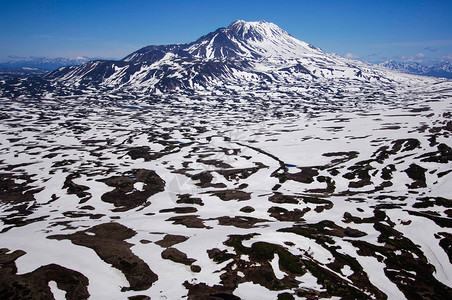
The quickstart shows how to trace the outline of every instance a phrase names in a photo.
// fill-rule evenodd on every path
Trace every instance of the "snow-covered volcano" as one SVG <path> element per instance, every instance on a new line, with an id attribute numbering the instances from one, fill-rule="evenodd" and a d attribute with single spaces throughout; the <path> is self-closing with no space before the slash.
<path id="1" fill-rule="evenodd" d="M 254 22 L 247 22 L 240 20 L 233 23 L 228 28 L 221 28 L 201 38 L 187 48 L 187 51 L 193 56 L 211 59 L 216 58 L 226 59 L 233 58 L 255 58 L 276 56 L 288 58 L 296 58 L 304 55 L 317 54 L 321 54 L 322 51 L 312 46 L 293 37 L 273 23 L 268 23 L 264 21 Z"/>
<path id="2" fill-rule="evenodd" d="M 323 54 L 321 50 L 314 47 L 293 37 L 273 23 L 269 23 L 264 21 L 254 22 L 247 22 L 239 20 L 229 25 L 227 28 L 220 28 L 215 31 L 203 36 L 194 42 L 187 44 L 160 46 L 149 46 L 141 49 L 127 56 L 123 61 L 128 62 L 140 63 L 145 62 L 154 62 L 158 59 L 162 59 L 167 52 L 182 56 L 207 59 L 218 59 L 257 58 L 274 56 L 296 58 L 304 55 L 315 54 Z"/>
<path id="3" fill-rule="evenodd" d="M 400 74 L 395 75 L 386 69 L 326 53 L 320 49 L 293 37 L 273 23 L 263 21 L 255 22 L 236 21 L 226 28 L 220 28 L 191 43 L 145 47 L 127 56 L 119 61 L 93 61 L 81 66 L 59 68 L 46 77 L 56 84 L 79 89 L 94 86 L 98 89 L 135 92 L 150 94 L 169 91 L 215 91 L 222 90 L 226 93 L 234 91 L 290 88 L 296 92 L 297 88 L 305 88 L 313 83 L 328 87 L 334 79 L 333 85 L 345 88 L 341 80 L 354 81 L 360 84 L 378 84 L 384 87 L 400 81 Z"/>

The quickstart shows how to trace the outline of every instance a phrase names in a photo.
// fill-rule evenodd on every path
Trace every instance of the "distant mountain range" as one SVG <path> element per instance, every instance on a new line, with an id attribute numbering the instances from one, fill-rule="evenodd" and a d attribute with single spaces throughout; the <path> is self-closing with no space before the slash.
<path id="1" fill-rule="evenodd" d="M 396 70 L 411 74 L 438 77 L 442 77 L 452 79 L 452 62 L 448 61 L 433 65 L 428 66 L 424 66 L 416 62 L 409 62 L 403 63 L 401 62 L 397 62 L 393 60 L 389 60 L 382 63 L 379 65 L 393 70 Z"/>
<path id="2" fill-rule="evenodd" d="M 41 57 L 16 57 L 12 56 L 14 57 L 9 57 L 9 60 L 0 64 L 0 69 L 14 71 L 12 70 L 18 71 L 22 70 L 24 72 L 39 72 L 52 71 L 57 69 L 63 66 L 81 65 L 93 59 L 86 57 L 67 58 L 59 57 L 55 58 Z"/>

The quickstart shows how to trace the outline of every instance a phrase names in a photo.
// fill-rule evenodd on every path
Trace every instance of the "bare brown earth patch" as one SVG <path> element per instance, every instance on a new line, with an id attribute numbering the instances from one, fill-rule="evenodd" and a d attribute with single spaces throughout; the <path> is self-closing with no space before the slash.
<path id="1" fill-rule="evenodd" d="M 212 286 L 214 287 L 209 286 L 204 283 L 194 284 L 185 281 L 183 285 L 188 291 L 188 300 L 195 300 L 199 299 L 212 300 L 240 300 L 240 298 L 232 294 L 232 289 L 218 285 Z"/>
<path id="2" fill-rule="evenodd" d="M 159 192 L 164 191 L 165 183 L 154 171 L 143 169 L 136 169 L 119 176 L 115 176 L 102 180 L 98 180 L 104 182 L 109 186 L 114 187 L 115 189 L 102 195 L 101 199 L 105 202 L 114 204 L 116 208 L 112 211 L 126 211 L 143 205 L 149 197 Z M 138 190 L 134 188 L 134 184 L 139 182 L 144 184 L 142 190 Z"/>
<path id="3" fill-rule="evenodd" d="M 369 296 L 325 267 L 320 265 L 308 257 L 294 255 L 281 245 L 264 242 L 255 242 L 249 247 L 245 247 L 241 242 L 257 235 L 250 234 L 248 235 L 231 235 L 224 244 L 234 248 L 234 253 L 230 253 L 225 250 L 214 249 L 208 250 L 209 257 L 218 263 L 231 260 L 226 266 L 222 268 L 221 285 L 210 287 L 203 284 L 204 290 L 213 291 L 222 291 L 229 294 L 242 282 L 253 282 L 271 290 L 277 291 L 289 289 L 293 290 L 279 295 L 277 299 L 291 299 L 295 296 L 304 297 L 308 299 L 327 298 L 334 296 L 338 296 L 344 299 L 363 299 Z M 311 289 L 304 289 L 302 283 L 295 278 L 303 275 L 310 272 L 327 291 L 318 291 Z M 384 294 L 364 280 L 360 287 L 369 284 L 368 292 L 370 292 L 379 299 L 385 299 Z M 283 278 L 277 278 L 270 263 L 276 256 L 280 270 L 285 274 Z M 351 257 L 341 256 L 338 252 L 338 260 L 336 268 L 342 268 L 346 260 L 356 263 Z M 188 289 L 190 294 L 201 289 L 201 285 L 190 285 L 184 284 Z M 367 279 L 361 269 L 360 277 Z M 243 255 L 247 255 L 249 259 L 243 260 Z M 352 267 L 358 273 L 360 268 Z M 354 284 L 358 283 L 357 279 Z"/>
<path id="4" fill-rule="evenodd" d="M 302 210 L 301 210 L 297 208 L 293 210 L 290 211 L 284 208 L 274 206 L 268 209 L 268 213 L 270 213 L 270 216 L 280 221 L 290 221 L 295 222 L 304 221 L 303 217 L 305 213 L 309 212 L 311 210 L 308 206 Z"/>
<path id="5" fill-rule="evenodd" d="M 5 227 L 2 231 L 3 233 L 13 227 L 26 225 L 38 221 L 46 219 L 49 216 L 43 216 L 36 218 L 26 218 L 35 212 L 33 211 L 38 208 L 34 195 L 42 190 L 44 188 L 39 188 L 32 186 L 33 180 L 31 176 L 24 174 L 16 174 L 4 173 L 0 175 L 0 203 L 8 206 L 3 212 L 6 213 L 0 219 L 4 223 Z M 49 202 L 53 201 L 49 198 Z"/>
<path id="6" fill-rule="evenodd" d="M 180 224 L 185 226 L 188 228 L 202 228 L 211 229 L 211 227 L 204 225 L 203 221 L 205 220 L 200 219 L 198 215 L 192 215 L 184 216 L 186 215 L 182 216 L 177 216 L 167 219 L 167 221 L 172 221 L 174 225 L 175 224 Z"/>
<path id="7" fill-rule="evenodd" d="M 131 244 L 125 241 L 134 236 L 136 232 L 124 226 L 117 223 L 103 223 L 86 230 L 67 235 L 55 235 L 47 237 L 50 239 L 62 240 L 69 239 L 73 244 L 84 246 L 93 249 L 100 258 L 114 267 L 120 270 L 125 276 L 129 282 L 130 287 L 123 287 L 123 291 L 134 290 L 134 291 L 147 290 L 158 279 L 158 275 L 151 271 L 147 264 L 137 256 L 130 250 Z"/>
<path id="8" fill-rule="evenodd" d="M 92 196 L 87 190 L 89 190 L 89 187 L 77 184 L 73 182 L 73 179 L 81 177 L 80 176 L 80 175 L 76 173 L 72 173 L 74 174 L 69 174 L 66 178 L 63 187 L 63 189 L 67 189 L 67 193 L 69 194 L 73 194 L 78 195 L 76 196 L 80 198 L 80 204 L 87 202 Z"/>
<path id="9" fill-rule="evenodd" d="M 177 195 L 179 199 L 176 202 L 176 203 L 181 204 L 196 204 L 202 206 L 204 205 L 201 198 L 191 197 L 191 195 L 189 194 L 180 194 L 178 195 Z"/>
<path id="10" fill-rule="evenodd" d="M 246 206 L 240 209 L 241 212 L 250 213 L 254 212 L 256 210 L 252 207 L 250 206 Z"/>
<path id="11" fill-rule="evenodd" d="M 386 295 L 370 283 L 368 276 L 356 259 L 339 251 L 340 247 L 336 247 L 333 237 L 337 237 L 341 238 L 348 237 L 360 237 L 366 235 L 365 233 L 349 227 L 345 228 L 341 227 L 330 221 L 324 221 L 314 224 L 295 225 L 290 228 L 281 229 L 282 232 L 291 232 L 314 240 L 330 252 L 335 259 L 327 265 L 321 265 L 309 259 L 302 259 L 306 267 L 313 276 L 317 278 L 317 282 L 323 286 L 328 291 L 324 292 L 318 291 L 318 296 L 327 297 L 327 295 L 333 296 L 339 296 L 345 299 L 354 299 L 369 298 L 364 292 L 370 293 L 372 298 L 381 299 L 387 299 Z M 348 278 L 353 282 L 351 283 L 336 275 L 331 270 L 340 273 L 342 268 L 347 264 L 353 272 Z M 307 291 L 299 291 L 296 295 L 308 297 Z M 309 251 L 306 256 L 310 257 Z"/>
<path id="12" fill-rule="evenodd" d="M 150 300 L 152 299 L 148 296 L 144 295 L 137 295 L 135 296 L 131 296 L 127 298 L 130 300 Z"/>
<path id="13" fill-rule="evenodd" d="M 220 292 L 226 295 L 220 299 L 235 299 L 228 296 L 237 288 L 238 284 L 245 282 L 252 282 L 258 284 L 271 290 L 277 291 L 292 288 L 297 288 L 299 283 L 295 278 L 296 276 L 303 275 L 305 272 L 302 262 L 285 249 L 279 245 L 262 242 L 253 243 L 251 247 L 244 247 L 241 241 L 252 238 L 255 234 L 247 235 L 231 235 L 224 244 L 233 248 L 235 253 L 230 253 L 225 250 L 222 251 L 216 248 L 207 251 L 210 258 L 216 262 L 220 263 L 231 260 L 226 266 L 220 270 L 224 272 L 220 275 L 221 283 L 212 287 L 204 285 L 194 285 L 184 284 L 189 290 L 189 295 L 202 292 L 200 290 L 208 291 L 209 295 Z M 285 274 L 284 278 L 280 279 L 276 278 L 270 262 L 275 256 L 277 254 L 280 268 Z M 247 255 L 249 260 L 242 259 L 243 255 Z"/>
<path id="14" fill-rule="evenodd" d="M 437 234 L 436 237 L 440 239 L 439 245 L 442 247 L 448 256 L 449 262 L 452 263 L 452 234 L 445 232 L 441 232 Z"/>
<path id="15" fill-rule="evenodd" d="M 130 148 L 126 155 L 128 155 L 133 159 L 143 158 L 145 161 L 149 161 L 157 159 L 163 156 L 163 154 L 158 152 L 154 152 L 147 146 L 142 146 L 140 147 L 136 147 Z"/>
<path id="16" fill-rule="evenodd" d="M 356 224 L 369 223 L 374 223 L 379 221 L 382 220 L 384 215 L 386 214 L 382 215 L 380 212 L 380 210 L 374 210 L 374 213 L 375 215 L 371 217 L 362 218 L 354 216 L 350 213 L 349 212 L 345 212 L 343 217 L 345 223 L 349 223 L 352 222 Z"/>
<path id="17" fill-rule="evenodd" d="M 164 209 L 163 209 L 158 212 L 163 213 L 170 213 L 172 212 L 180 214 L 191 213 L 197 212 L 198 210 L 194 207 L 174 207 L 176 208 Z"/>
<path id="18" fill-rule="evenodd" d="M 414 215 L 427 218 L 431 220 L 437 224 L 439 226 L 443 228 L 452 228 L 452 219 L 448 217 L 444 217 L 440 216 L 437 212 L 427 211 L 419 211 L 407 210 L 407 211 L 410 215 Z"/>
<path id="19" fill-rule="evenodd" d="M 197 162 L 202 163 L 206 165 L 213 166 L 217 168 L 226 169 L 232 169 L 232 166 L 222 161 L 213 159 L 209 160 L 197 159 Z"/>
<path id="20" fill-rule="evenodd" d="M 220 190 L 222 191 L 217 191 L 207 192 L 218 197 L 222 200 L 225 201 L 236 200 L 241 201 L 250 200 L 251 198 L 251 194 L 244 191 L 238 190 Z"/>
<path id="21" fill-rule="evenodd" d="M 18 249 L 10 254 L 8 249 L 2 248 L 0 251 L 0 293 L 1 299 L 55 299 L 49 285 L 49 281 L 55 281 L 58 288 L 66 292 L 66 299 L 71 300 L 88 299 L 89 293 L 87 288 L 89 281 L 84 275 L 76 271 L 54 264 L 42 266 L 32 272 L 18 275 L 15 260 L 26 253 Z"/>
<path id="22" fill-rule="evenodd" d="M 167 259 L 177 263 L 179 263 L 187 265 L 192 265 L 196 260 L 197 259 L 188 258 L 186 254 L 175 248 L 169 247 L 168 246 L 161 254 L 162 259 Z"/>
<path id="23" fill-rule="evenodd" d="M 13 205 L 18 204 L 25 203 L 29 204 L 31 202 L 35 201 L 34 194 L 41 190 L 34 187 L 30 186 L 34 181 L 31 176 L 25 174 L 19 175 L 12 174 L 8 173 L 3 173 L 5 174 L 0 174 L 0 202 Z M 16 182 L 20 181 L 20 183 Z"/>
<path id="24" fill-rule="evenodd" d="M 292 204 L 298 204 L 299 202 L 299 197 L 290 195 L 285 195 L 278 192 L 275 192 L 268 200 L 271 202 L 279 204 L 283 204 L 287 203 Z"/>
<path id="25" fill-rule="evenodd" d="M 255 227 L 256 224 L 264 222 L 268 222 L 268 220 L 244 216 L 236 216 L 234 217 L 225 216 L 216 218 L 208 220 L 217 220 L 219 221 L 219 225 L 226 226 L 234 226 L 240 228 L 251 228 Z"/>
<path id="26" fill-rule="evenodd" d="M 91 219 L 99 219 L 105 216 L 104 214 L 92 214 L 84 212 L 73 211 L 69 211 L 67 212 L 63 212 L 63 214 L 64 216 L 72 218 L 76 218 L 87 217 Z"/>
<path id="27" fill-rule="evenodd" d="M 269 168 L 266 166 L 259 165 L 261 166 L 249 168 L 235 169 L 216 170 L 217 173 L 223 176 L 229 181 L 244 179 L 248 178 L 250 176 L 258 171 L 262 168 Z"/>
<path id="28" fill-rule="evenodd" d="M 301 172 L 295 173 L 289 173 L 286 175 L 286 179 L 308 184 L 314 182 L 314 177 L 318 175 L 319 173 L 318 168 L 316 167 L 299 167 L 300 171 Z"/>
<path id="29" fill-rule="evenodd" d="M 452 199 L 448 199 L 443 197 L 419 197 L 421 198 L 416 198 L 417 202 L 413 204 L 413 208 L 426 208 L 430 207 L 441 206 L 447 208 L 452 208 Z"/>
<path id="30" fill-rule="evenodd" d="M 187 239 L 188 241 L 188 237 L 179 235 L 174 235 L 168 234 L 161 240 L 154 243 L 165 248 L 173 246 L 173 245 L 181 243 L 186 241 Z"/>
<path id="31" fill-rule="evenodd" d="M 367 234 L 361 231 L 349 227 L 345 228 L 335 224 L 334 222 L 325 220 L 315 224 L 311 224 L 295 225 L 290 228 L 279 230 L 282 232 L 291 232 L 302 235 L 317 240 L 318 238 L 322 239 L 324 236 L 326 240 L 331 236 L 341 237 L 342 238 L 347 236 L 350 237 L 361 237 L 367 235 Z"/>
<path id="32" fill-rule="evenodd" d="M 416 149 L 420 147 L 420 142 L 416 139 L 399 139 L 391 142 L 391 146 L 388 145 L 382 146 L 373 153 L 372 157 L 375 157 L 376 162 L 382 163 L 391 156 L 398 154 L 400 152 L 409 152 Z"/>
<path id="33" fill-rule="evenodd" d="M 146 146 L 134 147 L 129 149 L 127 153 L 133 160 L 137 159 L 142 158 L 146 161 L 151 161 L 162 157 L 169 154 L 175 153 L 180 151 L 180 147 L 192 145 L 189 143 L 181 144 L 176 141 L 160 140 L 156 140 L 156 142 L 166 147 L 160 151 L 153 151 L 150 147 Z M 161 138 L 165 139 L 164 134 Z"/>
<path id="34" fill-rule="evenodd" d="M 322 154 L 323 156 L 328 157 L 334 157 L 338 156 L 340 158 L 333 159 L 329 165 L 326 167 L 332 167 L 349 161 L 359 156 L 359 152 L 355 151 L 350 151 L 348 152 L 330 152 Z"/>
<path id="35" fill-rule="evenodd" d="M 307 190 L 307 192 L 317 194 L 330 194 L 334 192 L 336 188 L 335 183 L 335 182 L 331 177 L 327 176 L 318 176 L 316 179 L 317 181 L 322 183 L 326 183 L 326 188 L 322 188 L 312 189 Z"/>
<path id="36" fill-rule="evenodd" d="M 428 170 L 413 163 L 405 171 L 410 178 L 414 180 L 414 182 L 408 185 L 406 185 L 410 188 L 419 188 L 426 187 L 426 181 L 425 172 Z"/>
<path id="37" fill-rule="evenodd" d="M 329 200 L 318 197 L 304 196 L 302 196 L 301 199 L 304 203 L 309 204 L 314 204 L 318 205 L 314 208 L 315 211 L 319 213 L 323 211 L 324 210 L 328 210 L 333 208 L 333 202 Z"/>
<path id="38" fill-rule="evenodd" d="M 423 154 L 417 158 L 422 158 L 421 161 L 426 162 L 449 163 L 452 159 L 452 148 L 443 143 L 442 143 L 437 146 L 438 151 L 435 151 Z"/>
<path id="39" fill-rule="evenodd" d="M 384 246 L 374 245 L 364 241 L 352 241 L 352 244 L 359 249 L 358 254 L 365 256 L 373 256 L 386 265 L 384 269 L 386 275 L 391 281 L 395 283 L 408 299 L 450 299 L 452 296 L 452 289 L 440 282 L 434 277 L 435 267 L 430 264 L 420 249 L 410 240 L 404 237 L 403 234 L 389 226 L 379 222 L 374 225 L 374 228 L 381 233 L 378 239 L 379 242 L 384 244 Z"/>
<path id="40" fill-rule="evenodd" d="M 202 188 L 212 187 L 215 188 L 224 188 L 227 186 L 223 183 L 212 183 L 213 177 L 213 176 L 210 172 L 206 171 L 199 173 L 191 176 L 191 179 L 194 180 L 199 180 L 200 182 L 196 184 L 198 186 Z"/>
<path id="41" fill-rule="evenodd" d="M 288 169 L 286 164 L 277 158 L 265 152 L 263 152 L 275 159 L 279 161 L 281 167 L 277 171 L 273 172 L 271 176 L 279 178 L 281 184 L 287 180 L 291 180 L 307 184 L 310 184 L 314 182 L 316 176 L 320 175 L 319 171 L 323 170 L 328 169 L 332 174 L 337 175 L 337 171 L 334 167 L 342 163 L 344 163 L 357 157 L 359 153 L 355 151 L 351 151 L 349 152 L 338 152 L 324 153 L 323 156 L 328 157 L 334 157 L 338 156 L 339 158 L 334 159 L 329 163 L 325 165 L 321 166 L 297 167 L 300 171 L 295 173 L 289 173 Z M 334 183 L 331 179 L 326 179 L 323 175 L 324 180 L 323 181 L 328 183 L 327 189 L 319 191 L 317 192 L 326 192 L 330 193 L 334 191 L 335 188 Z M 322 182 L 322 177 L 320 177 L 320 181 L 317 177 L 318 182 Z"/>
<path id="42" fill-rule="evenodd" d="M 349 187 L 352 188 L 360 188 L 365 186 L 372 185 L 371 177 L 369 174 L 370 171 L 374 169 L 371 165 L 370 167 L 370 161 L 360 161 L 362 162 L 358 162 L 354 165 L 349 167 L 350 172 L 346 173 L 342 177 L 347 179 L 350 180 L 356 180 L 354 181 L 350 181 L 349 183 Z"/>

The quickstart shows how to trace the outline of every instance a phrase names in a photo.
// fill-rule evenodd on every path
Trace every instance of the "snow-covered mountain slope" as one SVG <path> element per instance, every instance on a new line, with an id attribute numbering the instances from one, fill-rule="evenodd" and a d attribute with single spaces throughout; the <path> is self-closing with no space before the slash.
<path id="1" fill-rule="evenodd" d="M 217 91 L 223 89 L 231 91 L 280 87 L 304 87 L 314 84 L 329 86 L 333 82 L 338 88 L 343 81 L 377 85 L 385 87 L 404 81 L 403 75 L 394 74 L 386 69 L 326 53 L 318 48 L 296 39 L 274 24 L 262 21 L 258 22 L 236 21 L 226 28 L 221 28 L 204 36 L 192 43 L 176 45 L 150 46 L 141 49 L 129 55 L 120 61 L 93 61 L 81 66 L 60 68 L 46 77 L 56 85 L 81 89 L 94 86 L 98 89 L 135 92 L 144 94 L 174 91 L 184 91 L 188 93 L 195 91 Z M 410 81 L 416 80 L 410 77 Z"/>
<path id="2" fill-rule="evenodd" d="M 273 23 L 268 23 L 264 21 L 254 22 L 247 22 L 240 20 L 233 23 L 228 28 L 221 28 L 207 35 L 202 37 L 186 48 L 187 52 L 196 57 L 211 59 L 216 58 L 224 59 L 239 58 L 254 58 L 278 56 L 284 58 L 296 58 L 303 55 L 322 54 L 322 51 L 306 43 L 296 39 Z"/>

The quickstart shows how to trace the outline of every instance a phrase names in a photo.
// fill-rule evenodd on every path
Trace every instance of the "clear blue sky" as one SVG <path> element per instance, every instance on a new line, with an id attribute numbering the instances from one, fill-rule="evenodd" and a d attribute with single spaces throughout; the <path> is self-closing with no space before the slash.
<path id="1" fill-rule="evenodd" d="M 220 27 L 226 27 L 232 22 L 238 19 L 249 21 L 265 20 L 276 24 L 293 36 L 323 49 L 343 56 L 356 57 L 366 61 L 377 62 L 388 59 L 430 61 L 452 57 L 452 0 L 425 1 L 407 0 L 314 1 L 267 1 L 215 1 L 125 0 L 85 0 L 0 0 L 0 62 L 12 55 L 23 56 L 74 57 L 78 56 L 120 58 L 146 45 L 190 42 Z"/>

